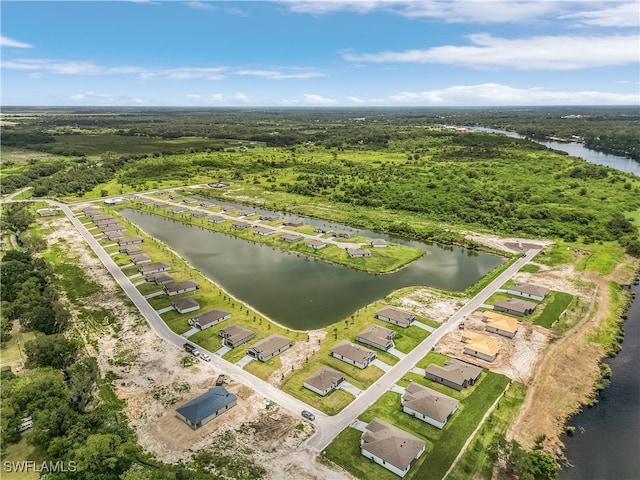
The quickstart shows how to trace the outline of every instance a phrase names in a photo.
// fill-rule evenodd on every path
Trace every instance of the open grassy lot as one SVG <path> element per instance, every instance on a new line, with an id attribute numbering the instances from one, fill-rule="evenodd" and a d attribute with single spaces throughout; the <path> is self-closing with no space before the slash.
<path id="1" fill-rule="evenodd" d="M 559 319 L 561 314 L 565 311 L 572 301 L 574 297 L 573 295 L 567 293 L 554 291 L 550 291 L 544 301 L 544 308 L 539 313 L 535 312 L 531 315 L 531 319 L 535 325 L 539 325 L 549 329 L 553 323 Z M 539 307 L 535 310 L 540 310 L 540 305 Z"/>
<path id="2" fill-rule="evenodd" d="M 46 452 L 39 449 L 28 444 L 25 434 L 23 432 L 22 437 L 18 443 L 6 446 L 6 453 L 2 456 L 3 465 L 2 470 L 2 480 L 34 480 L 40 478 L 40 474 L 36 472 L 34 467 L 40 467 L 43 462 L 47 461 L 47 457 Z M 24 462 L 35 462 L 34 466 L 27 470 Z M 20 464 L 23 464 L 23 471 L 19 471 Z M 15 469 L 9 468 L 15 464 Z"/>

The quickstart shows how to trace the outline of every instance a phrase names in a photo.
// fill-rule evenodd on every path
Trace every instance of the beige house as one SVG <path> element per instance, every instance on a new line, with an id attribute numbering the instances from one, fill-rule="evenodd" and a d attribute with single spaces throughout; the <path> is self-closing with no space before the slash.
<path id="1" fill-rule="evenodd" d="M 425 369 L 425 378 L 460 391 L 464 388 L 474 385 L 479 378 L 482 372 L 482 368 L 456 359 L 446 360 L 443 366 L 431 364 Z"/>
<path id="2" fill-rule="evenodd" d="M 233 348 L 245 343 L 255 337 L 255 333 L 238 325 L 234 324 L 223 328 L 219 331 L 219 336 L 223 337 L 223 345 Z"/>
<path id="3" fill-rule="evenodd" d="M 273 334 L 251 346 L 248 350 L 248 355 L 253 357 L 261 361 L 265 362 L 281 353 L 293 345 L 293 340 L 290 339 L 278 334 Z"/>
<path id="4" fill-rule="evenodd" d="M 347 341 L 342 341 L 333 347 L 330 351 L 330 356 L 338 359 L 362 369 L 365 368 L 378 357 L 374 351 L 373 351 L 361 346 L 353 344 Z"/>
<path id="5" fill-rule="evenodd" d="M 382 320 L 405 328 L 411 325 L 416 319 L 415 315 L 409 312 L 404 311 L 393 307 L 385 307 L 375 312 L 375 317 Z"/>
<path id="6" fill-rule="evenodd" d="M 344 380 L 344 374 L 336 370 L 326 366 L 323 366 L 304 380 L 303 385 L 306 388 L 322 396 L 326 395 L 331 391 L 339 386 Z"/>
<path id="7" fill-rule="evenodd" d="M 412 382 L 406 388 L 401 400 L 402 409 L 406 413 L 440 429 L 442 429 L 450 418 L 457 410 L 459 405 L 459 401 L 434 390 Z"/>
<path id="8" fill-rule="evenodd" d="M 395 346 L 393 339 L 395 336 L 395 331 L 376 325 L 370 325 L 367 329 L 356 336 L 357 341 L 381 350 L 387 351 Z"/>

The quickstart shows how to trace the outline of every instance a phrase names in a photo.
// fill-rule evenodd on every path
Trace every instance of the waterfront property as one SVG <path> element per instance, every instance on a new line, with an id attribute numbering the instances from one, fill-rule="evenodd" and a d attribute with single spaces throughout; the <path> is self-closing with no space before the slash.
<path id="1" fill-rule="evenodd" d="M 130 256 L 137 255 L 143 253 L 142 249 L 138 246 L 136 245 L 132 245 L 134 246 L 124 246 L 120 248 L 119 249 L 119 253 L 124 253 L 129 255 Z"/>
<path id="2" fill-rule="evenodd" d="M 336 230 L 333 234 L 334 237 L 339 238 L 346 238 L 346 239 L 350 238 L 354 236 L 354 233 L 350 231 L 346 230 Z"/>
<path id="3" fill-rule="evenodd" d="M 227 220 L 224 217 L 220 216 L 211 216 L 208 220 L 209 223 L 216 224 L 223 223 Z"/>
<path id="4" fill-rule="evenodd" d="M 157 285 L 166 285 L 174 282 L 174 278 L 166 272 L 160 272 L 160 273 L 149 275 L 144 278 L 147 283 L 154 283 Z"/>
<path id="5" fill-rule="evenodd" d="M 164 286 L 164 292 L 169 296 L 171 296 L 199 289 L 199 285 L 195 280 L 190 279 L 188 280 L 169 284 Z"/>
<path id="6" fill-rule="evenodd" d="M 412 324 L 416 319 L 415 315 L 409 312 L 404 311 L 393 307 L 385 307 L 375 312 L 375 317 L 401 327 L 406 328 Z"/>
<path id="7" fill-rule="evenodd" d="M 516 295 L 521 297 L 528 298 L 539 301 L 542 301 L 550 291 L 546 288 L 534 285 L 523 283 L 518 283 L 507 288 L 507 293 L 509 294 Z"/>
<path id="8" fill-rule="evenodd" d="M 536 303 L 524 300 L 512 298 L 510 298 L 506 301 L 496 301 L 494 305 L 494 310 L 501 312 L 507 313 L 518 316 L 524 316 L 532 313 L 535 309 L 537 305 Z"/>
<path id="9" fill-rule="evenodd" d="M 151 262 L 151 257 L 145 254 L 138 254 L 140 255 L 135 255 L 131 257 L 131 262 L 135 265 L 140 265 Z"/>
<path id="10" fill-rule="evenodd" d="M 124 237 L 120 238 L 117 242 L 119 246 L 124 246 L 136 244 L 143 243 L 144 239 L 142 237 L 138 236 L 131 236 L 129 237 Z"/>
<path id="11" fill-rule="evenodd" d="M 395 336 L 395 331 L 376 325 L 372 325 L 355 337 L 357 341 L 381 350 L 387 351 L 395 346 L 393 339 Z"/>
<path id="12" fill-rule="evenodd" d="M 185 297 L 187 298 L 178 299 L 172 302 L 172 305 L 177 312 L 181 314 L 192 312 L 200 309 L 199 303 L 194 299 L 190 297 Z"/>
<path id="13" fill-rule="evenodd" d="M 262 227 L 257 227 L 254 231 L 254 233 L 263 236 L 267 236 L 273 234 L 276 230 L 270 228 Z"/>
<path id="14" fill-rule="evenodd" d="M 237 404 L 237 399 L 236 395 L 229 393 L 223 386 L 217 386 L 183 405 L 176 410 L 177 416 L 188 424 L 194 430 L 204 425 L 231 408 Z"/>
<path id="15" fill-rule="evenodd" d="M 267 214 L 263 214 L 259 216 L 259 219 L 262 221 L 273 221 L 278 220 L 279 217 L 277 215 Z"/>
<path id="16" fill-rule="evenodd" d="M 375 248 L 383 248 L 387 247 L 387 244 L 385 240 L 377 238 L 378 239 L 373 239 L 369 242 L 372 247 Z"/>
<path id="17" fill-rule="evenodd" d="M 306 242 L 305 241 L 305 246 L 317 250 L 323 248 L 327 245 L 326 243 L 320 240 L 316 239 L 311 239 Z"/>
<path id="18" fill-rule="evenodd" d="M 139 273 L 146 275 L 167 271 L 171 270 L 171 265 L 165 262 L 153 262 L 155 263 L 150 263 L 146 265 L 141 265 L 138 269 Z"/>
<path id="19" fill-rule="evenodd" d="M 484 311 L 482 320 L 486 322 L 486 331 L 498 334 L 509 338 L 513 338 L 518 330 L 519 324 L 516 319 L 493 311 Z"/>
<path id="20" fill-rule="evenodd" d="M 280 236 L 280 239 L 287 242 L 292 243 L 298 242 L 304 238 L 303 235 L 295 234 L 285 234 Z"/>
<path id="21" fill-rule="evenodd" d="M 470 386 L 474 385 L 479 378 L 482 372 L 482 368 L 456 359 L 446 360 L 443 367 L 432 363 L 425 370 L 425 378 L 449 387 L 459 391 Z"/>
<path id="22" fill-rule="evenodd" d="M 248 350 L 248 355 L 253 357 L 261 361 L 265 362 L 281 353 L 293 345 L 293 340 L 290 339 L 278 334 L 273 334 L 251 346 Z"/>
<path id="23" fill-rule="evenodd" d="M 173 208 L 169 211 L 173 214 L 176 214 L 185 213 L 190 211 L 190 209 L 186 207 L 176 207 L 174 208 Z"/>
<path id="24" fill-rule="evenodd" d="M 230 318 L 231 317 L 231 313 L 219 308 L 215 308 L 199 315 L 193 317 L 188 320 L 188 323 L 193 326 L 202 330 L 213 326 L 217 324 Z"/>
<path id="25" fill-rule="evenodd" d="M 240 230 L 244 230 L 250 227 L 251 225 L 250 223 L 242 221 L 237 221 L 239 222 L 235 222 L 232 224 L 233 228 Z"/>
<path id="26" fill-rule="evenodd" d="M 346 251 L 348 255 L 352 258 L 357 258 L 368 257 L 372 256 L 370 250 L 366 249 L 359 249 L 347 248 Z"/>
<path id="27" fill-rule="evenodd" d="M 373 351 L 364 347 L 351 343 L 345 340 L 334 346 L 330 351 L 330 356 L 338 359 L 362 369 L 363 369 L 370 365 L 377 357 L 376 353 Z"/>
<path id="28" fill-rule="evenodd" d="M 401 403 L 403 411 L 408 414 L 440 429 L 444 427 L 447 422 L 456 411 L 459 405 L 459 401 L 422 385 L 412 382 L 406 387 L 401 399 Z"/>
<path id="29" fill-rule="evenodd" d="M 375 417 L 366 427 L 360 442 L 362 455 L 389 470 L 400 477 L 404 477 L 420 456 L 424 453 L 426 446 L 425 442 L 402 430 Z"/>
<path id="30" fill-rule="evenodd" d="M 304 380 L 303 385 L 306 388 L 322 396 L 326 396 L 331 391 L 339 386 L 344 380 L 344 374 L 336 370 L 326 366 L 323 366 Z"/>
<path id="31" fill-rule="evenodd" d="M 303 225 L 305 223 L 300 219 L 288 219 L 283 222 L 283 226 L 299 227 Z"/>
<path id="32" fill-rule="evenodd" d="M 314 229 L 314 230 L 316 233 L 327 234 L 332 232 L 333 230 L 329 227 L 320 226 L 316 226 Z"/>
<path id="33" fill-rule="evenodd" d="M 207 212 L 199 210 L 193 210 L 191 214 L 194 218 L 200 218 L 205 217 L 209 214 Z"/>
<path id="34" fill-rule="evenodd" d="M 219 336 L 223 337 L 223 345 L 233 348 L 245 343 L 255 337 L 255 333 L 236 324 L 235 324 L 222 328 L 219 332 Z"/>
<path id="35" fill-rule="evenodd" d="M 500 347 L 499 343 L 496 339 L 480 333 L 469 331 L 465 331 L 462 336 L 465 345 L 463 350 L 465 354 L 471 355 L 486 361 L 489 362 L 493 362 L 499 353 Z"/>

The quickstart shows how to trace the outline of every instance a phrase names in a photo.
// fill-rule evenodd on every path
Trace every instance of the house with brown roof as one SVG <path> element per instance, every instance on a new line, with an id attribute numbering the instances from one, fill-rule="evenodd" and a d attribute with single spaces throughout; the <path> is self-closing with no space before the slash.
<path id="1" fill-rule="evenodd" d="M 213 309 L 193 317 L 188 320 L 188 323 L 192 326 L 200 329 L 201 330 L 211 327 L 227 319 L 231 318 L 231 313 L 219 308 L 215 308 Z"/>
<path id="2" fill-rule="evenodd" d="M 239 222 L 235 222 L 232 224 L 233 228 L 240 230 L 243 230 L 248 228 L 252 225 L 250 223 L 242 221 L 237 221 Z"/>
<path id="3" fill-rule="evenodd" d="M 121 232 L 128 228 L 119 223 L 115 223 L 117 224 L 110 225 L 103 227 L 101 227 L 102 232 L 106 234 L 106 233 L 115 232 Z"/>
<path id="4" fill-rule="evenodd" d="M 265 362 L 281 353 L 293 345 L 293 340 L 290 339 L 278 334 L 273 334 L 251 346 L 248 350 L 248 355 L 253 357 L 261 361 Z"/>
<path id="5" fill-rule="evenodd" d="M 105 234 L 105 236 L 107 239 L 112 241 L 124 237 L 124 235 L 122 232 L 118 231 L 113 231 L 115 232 L 109 232 Z"/>
<path id="6" fill-rule="evenodd" d="M 303 225 L 304 224 L 303 220 L 299 219 L 288 219 L 283 222 L 283 226 L 299 227 Z"/>
<path id="7" fill-rule="evenodd" d="M 330 356 L 338 359 L 362 369 L 366 368 L 369 365 L 377 358 L 376 352 L 361 346 L 349 342 L 345 340 L 334 346 L 330 351 Z"/>
<path id="8" fill-rule="evenodd" d="M 263 221 L 273 221 L 278 220 L 279 217 L 277 215 L 269 214 L 263 214 L 259 216 L 259 219 Z"/>
<path id="9" fill-rule="evenodd" d="M 372 256 L 370 250 L 357 248 L 356 249 L 352 248 L 346 248 L 346 251 L 348 255 L 352 258 L 357 258 L 368 257 Z"/>
<path id="10" fill-rule="evenodd" d="M 139 265 L 151 262 L 151 257 L 145 254 L 138 254 L 140 255 L 135 255 L 131 257 L 131 262 L 135 265 Z"/>
<path id="11" fill-rule="evenodd" d="M 332 232 L 333 231 L 331 227 L 320 226 L 316 226 L 314 229 L 315 232 L 323 234 L 327 234 Z"/>
<path id="12" fill-rule="evenodd" d="M 383 239 L 373 239 L 369 242 L 372 247 L 377 248 L 383 248 L 387 247 L 387 244 L 385 240 Z"/>
<path id="13" fill-rule="evenodd" d="M 482 372 L 482 368 L 470 364 L 456 359 L 446 360 L 443 367 L 432 363 L 425 370 L 425 378 L 449 387 L 459 391 L 473 385 L 479 379 Z"/>
<path id="14" fill-rule="evenodd" d="M 458 400 L 416 383 L 412 382 L 406 387 L 401 399 L 402 411 L 408 414 L 440 429 L 444 427 L 453 414 L 457 411 L 459 404 Z"/>
<path id="15" fill-rule="evenodd" d="M 224 217 L 215 215 L 217 216 L 211 216 L 208 220 L 209 223 L 217 224 L 219 223 L 223 223 L 227 220 Z"/>
<path id="16" fill-rule="evenodd" d="M 341 238 L 350 238 L 354 236 L 354 233 L 350 231 L 346 230 L 336 230 L 333 234 L 334 237 Z"/>
<path id="17" fill-rule="evenodd" d="M 518 316 L 524 316 L 532 313 L 535 309 L 537 305 L 536 303 L 524 300 L 512 298 L 510 298 L 506 301 L 496 301 L 494 304 L 494 310 L 501 312 L 507 313 Z"/>
<path id="18" fill-rule="evenodd" d="M 119 253 L 123 253 L 127 254 L 131 256 L 143 253 L 142 249 L 138 246 L 137 245 L 134 245 L 130 246 L 124 246 L 120 248 L 119 249 Z"/>
<path id="19" fill-rule="evenodd" d="M 400 477 L 404 477 L 424 452 L 426 446 L 425 442 L 404 431 L 375 417 L 366 427 L 361 437 L 360 446 L 362 455 L 389 470 Z"/>
<path id="20" fill-rule="evenodd" d="M 186 207 L 175 207 L 170 210 L 170 211 L 172 214 L 176 214 L 185 213 L 190 211 L 190 209 Z"/>
<path id="21" fill-rule="evenodd" d="M 379 310 L 375 313 L 375 318 L 377 318 L 402 327 L 405 328 L 411 325 L 416 319 L 415 315 L 411 313 L 389 306 L 390 307 L 385 307 Z"/>
<path id="22" fill-rule="evenodd" d="M 117 240 L 119 246 L 123 246 L 136 244 L 143 243 L 144 239 L 142 237 L 138 236 L 132 236 L 128 237 L 123 237 Z"/>
<path id="23" fill-rule="evenodd" d="M 495 333 L 509 338 L 513 338 L 518 330 L 519 326 L 519 322 L 515 318 L 498 313 L 494 311 L 484 311 L 482 320 L 486 322 L 485 330 L 489 332 Z"/>
<path id="24" fill-rule="evenodd" d="M 235 324 L 222 328 L 219 332 L 219 336 L 223 337 L 223 345 L 233 348 L 245 343 L 255 337 L 255 333 L 236 324 Z"/>
<path id="25" fill-rule="evenodd" d="M 396 332 L 381 326 L 376 325 L 372 325 L 356 336 L 356 341 L 357 341 L 381 350 L 387 351 L 395 346 L 393 339 L 394 339 Z"/>
<path id="26" fill-rule="evenodd" d="M 185 297 L 185 298 L 174 300 L 172 303 L 172 305 L 177 312 L 181 314 L 187 313 L 198 310 L 200 307 L 199 303 L 194 299 L 190 297 Z"/>
<path id="27" fill-rule="evenodd" d="M 465 343 L 463 351 L 466 354 L 474 356 L 488 362 L 493 362 L 499 353 L 500 345 L 497 339 L 480 333 L 469 331 L 465 331 L 462 336 L 462 338 Z"/>
<path id="28" fill-rule="evenodd" d="M 165 293 L 169 296 L 177 295 L 183 293 L 199 289 L 199 285 L 195 280 L 190 279 L 185 281 L 173 283 L 165 285 L 164 289 Z"/>
<path id="29" fill-rule="evenodd" d="M 209 213 L 204 211 L 198 210 L 193 210 L 191 214 L 193 218 L 199 218 L 206 217 L 208 214 Z"/>
<path id="30" fill-rule="evenodd" d="M 305 242 L 305 246 L 317 250 L 323 248 L 327 245 L 326 243 L 320 240 L 316 239 L 310 239 Z"/>
<path id="31" fill-rule="evenodd" d="M 286 242 L 293 243 L 297 242 L 303 239 L 304 237 L 303 235 L 295 234 L 284 234 L 279 237 L 280 239 L 281 240 Z"/>
<path id="32" fill-rule="evenodd" d="M 150 275 L 149 275 L 144 278 L 147 283 L 154 283 L 157 285 L 166 285 L 174 282 L 174 278 L 166 272 L 162 272 Z"/>
<path id="33" fill-rule="evenodd" d="M 276 230 L 270 228 L 262 227 L 256 227 L 254 231 L 255 234 L 263 236 L 267 236 L 273 234 Z"/>
<path id="34" fill-rule="evenodd" d="M 165 262 L 155 262 L 144 265 L 141 265 L 138 269 L 139 273 L 143 275 L 148 275 L 152 274 L 171 270 L 171 265 Z"/>
<path id="35" fill-rule="evenodd" d="M 521 297 L 528 298 L 539 301 L 541 301 L 545 298 L 549 291 L 549 289 L 543 287 L 530 284 L 522 283 L 517 283 L 507 288 L 507 293 L 512 295 L 516 295 Z"/>
<path id="36" fill-rule="evenodd" d="M 326 396 L 331 391 L 339 386 L 344 380 L 344 374 L 334 369 L 327 366 L 323 366 L 304 380 L 303 385 L 306 388 L 322 396 Z"/>

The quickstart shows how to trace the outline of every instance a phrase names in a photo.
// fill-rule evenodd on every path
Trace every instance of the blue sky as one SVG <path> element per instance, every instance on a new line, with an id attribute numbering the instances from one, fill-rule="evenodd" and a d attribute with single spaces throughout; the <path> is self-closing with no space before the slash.
<path id="1" fill-rule="evenodd" d="M 1 105 L 208 106 L 479 106 L 502 105 L 638 105 L 640 101 L 640 1 L 499 0 L 403 1 L 386 0 L 246 1 L 116 1 L 1 1 Z"/>

